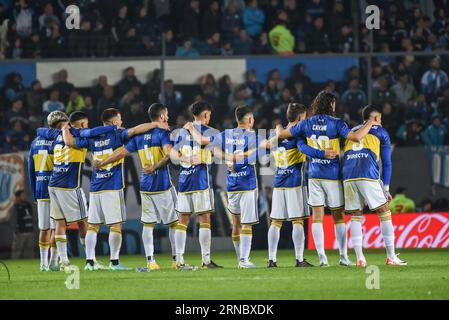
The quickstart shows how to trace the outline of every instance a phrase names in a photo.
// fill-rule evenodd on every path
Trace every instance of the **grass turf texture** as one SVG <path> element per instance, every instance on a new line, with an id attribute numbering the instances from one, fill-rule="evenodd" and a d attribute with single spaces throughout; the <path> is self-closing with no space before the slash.
<path id="1" fill-rule="evenodd" d="M 171 257 L 165 254 L 156 256 L 163 270 L 146 273 L 138 273 L 134 271 L 107 271 L 87 272 L 83 270 L 85 260 L 72 258 L 71 263 L 80 267 L 80 290 L 66 290 L 65 282 L 67 275 L 63 272 L 38 272 L 39 260 L 6 260 L 12 279 L 8 282 L 5 270 L 0 271 L 0 299 L 234 299 L 418 299 L 449 299 L 449 250 L 401 250 L 401 258 L 406 259 L 410 265 L 403 267 L 385 266 L 385 252 L 381 250 L 366 250 L 366 257 L 369 264 L 379 266 L 380 274 L 380 290 L 370 290 L 366 288 L 366 282 L 370 274 L 365 273 L 365 269 L 353 267 L 342 267 L 338 265 L 338 251 L 328 251 L 330 268 L 294 268 L 294 251 L 286 250 L 278 252 L 278 269 L 266 269 L 266 251 L 252 251 L 252 260 L 260 268 L 254 269 L 237 270 L 234 252 L 214 253 L 212 258 L 225 269 L 188 271 L 182 272 L 170 269 Z M 141 256 L 123 256 L 120 261 L 125 265 L 132 267 L 144 266 L 146 260 Z M 200 263 L 200 255 L 195 253 L 187 253 L 186 263 Z M 314 251 L 306 251 L 305 255 L 312 264 L 318 265 L 318 260 Z M 99 257 L 98 260 L 106 264 L 108 257 Z M 349 258 L 355 259 L 353 255 Z"/>

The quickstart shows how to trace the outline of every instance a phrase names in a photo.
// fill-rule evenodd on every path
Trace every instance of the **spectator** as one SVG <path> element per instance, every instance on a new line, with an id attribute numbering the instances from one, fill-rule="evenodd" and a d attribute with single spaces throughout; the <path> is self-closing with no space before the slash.
<path id="1" fill-rule="evenodd" d="M 282 55 L 292 55 L 294 52 L 295 42 L 295 38 L 287 27 L 287 20 L 288 18 L 286 12 L 282 10 L 278 12 L 277 19 L 277 24 L 269 33 L 269 37 L 271 45 L 274 51 Z"/>
<path id="2" fill-rule="evenodd" d="M 354 78 L 349 81 L 349 88 L 343 93 L 341 98 L 343 105 L 344 110 L 349 116 L 353 120 L 357 120 L 359 116 L 360 106 L 364 106 L 367 102 L 367 98 L 365 93 L 360 89 L 359 82 L 358 78 Z"/>
<path id="3" fill-rule="evenodd" d="M 311 103 L 311 98 L 304 90 L 304 86 L 303 82 L 299 81 L 295 81 L 293 88 L 294 92 L 294 101 L 302 104 L 306 106 L 309 106 Z"/>
<path id="4" fill-rule="evenodd" d="M 230 41 L 227 40 L 223 40 L 220 49 L 220 55 L 223 56 L 231 56 L 234 54 L 234 50 L 233 49 Z"/>
<path id="5" fill-rule="evenodd" d="M 26 41 L 24 48 L 24 57 L 29 58 L 36 59 L 41 58 L 41 51 L 42 53 L 41 42 L 40 37 L 38 33 L 33 33 L 28 41 Z"/>
<path id="6" fill-rule="evenodd" d="M 406 109 L 405 118 L 407 120 L 417 120 L 421 122 L 426 125 L 429 123 L 429 119 L 430 109 L 426 101 L 426 98 L 424 94 L 419 94 L 416 99 L 416 100 L 411 103 Z"/>
<path id="7" fill-rule="evenodd" d="M 308 0 L 308 2 L 306 6 L 306 11 L 305 11 L 307 15 L 313 18 L 319 17 L 323 17 L 325 14 L 325 7 L 324 3 L 320 0 Z"/>
<path id="8" fill-rule="evenodd" d="M 123 109 L 124 119 L 126 119 L 126 126 L 129 127 L 133 127 L 137 125 L 141 124 L 145 122 L 148 116 L 143 110 L 142 105 L 137 101 L 133 101 L 135 102 L 132 102 L 129 108 L 124 110 Z"/>
<path id="9" fill-rule="evenodd" d="M 69 39 L 70 45 L 70 51 L 73 57 L 90 57 L 91 37 L 91 22 L 88 20 L 81 21 L 80 29 L 72 32 Z"/>
<path id="10" fill-rule="evenodd" d="M 343 23 L 339 29 L 336 29 L 340 31 L 339 32 L 335 34 L 333 41 L 334 52 L 348 53 L 354 51 L 354 40 L 353 35 L 352 28 L 351 24 L 347 23 Z"/>
<path id="11" fill-rule="evenodd" d="M 430 70 L 426 71 L 423 75 L 421 79 L 421 91 L 427 95 L 428 101 L 432 103 L 436 101 L 437 97 L 441 90 L 449 81 L 447 74 L 439 68 L 441 67 L 439 58 L 433 58 L 430 64 Z"/>
<path id="12" fill-rule="evenodd" d="M 442 97 L 439 99 L 438 104 L 438 111 L 442 116 L 445 121 L 448 122 L 449 118 L 449 86 L 448 86 L 443 90 Z"/>
<path id="13" fill-rule="evenodd" d="M 252 51 L 252 47 L 253 43 L 251 38 L 249 37 L 247 32 L 244 28 L 239 31 L 239 37 L 234 40 L 234 45 L 233 43 L 234 50 L 234 54 L 237 55 L 247 55 L 251 53 Z"/>
<path id="14" fill-rule="evenodd" d="M 48 2 L 45 6 L 44 11 L 39 17 L 38 22 L 39 20 L 39 29 L 41 29 L 41 30 L 54 24 L 60 25 L 60 21 L 58 17 L 54 14 L 54 9 L 52 4 Z"/>
<path id="15" fill-rule="evenodd" d="M 34 234 L 33 213 L 31 205 L 27 200 L 27 195 L 24 190 L 19 190 L 15 192 L 15 201 L 9 212 L 8 218 L 11 220 L 14 227 L 14 236 L 12 246 L 12 252 L 11 259 L 30 259 L 34 258 Z"/>
<path id="16" fill-rule="evenodd" d="M 200 4 L 199 0 L 190 0 L 183 13 L 180 27 L 181 33 L 184 38 L 192 38 L 192 40 L 198 40 L 200 37 Z"/>
<path id="17" fill-rule="evenodd" d="M 79 94 L 78 90 L 74 89 L 70 95 L 70 99 L 66 107 L 66 113 L 69 114 L 70 114 L 75 111 L 81 111 L 85 106 L 85 102 L 83 96 Z"/>
<path id="18" fill-rule="evenodd" d="M 96 85 L 92 87 L 90 91 L 90 95 L 95 106 L 97 104 L 98 100 L 103 94 L 104 88 L 109 85 L 108 83 L 108 79 L 106 75 L 100 75 L 98 78 L 97 83 Z"/>
<path id="19" fill-rule="evenodd" d="M 295 34 L 297 30 L 300 26 L 302 18 L 303 20 L 302 13 L 298 8 L 296 0 L 286 0 L 285 5 L 285 10 L 287 14 L 288 19 L 287 20 L 289 23 L 289 29 Z"/>
<path id="20" fill-rule="evenodd" d="M 251 96 L 255 99 L 257 100 L 261 98 L 262 96 L 263 88 L 263 84 L 257 80 L 257 74 L 255 69 L 249 69 L 251 70 L 247 71 L 245 84 L 246 88 Z"/>
<path id="21" fill-rule="evenodd" d="M 22 41 L 20 38 L 16 38 L 15 40 L 14 38 L 13 46 L 10 46 L 7 51 L 6 53 L 6 57 L 10 59 L 19 59 L 24 58 L 24 53 L 25 55 L 22 45 Z"/>
<path id="22" fill-rule="evenodd" d="M 112 26 L 111 30 L 112 38 L 114 42 L 114 50 L 116 54 L 122 54 L 123 42 L 128 31 L 131 27 L 131 23 L 128 17 L 128 8 L 126 5 L 122 5 L 119 10 L 117 16 L 112 22 Z"/>
<path id="23" fill-rule="evenodd" d="M 389 84 L 388 79 L 385 75 L 378 80 L 379 87 L 373 89 L 373 97 L 372 97 L 374 105 L 382 105 L 385 103 L 390 103 L 394 104 L 396 100 L 396 97 L 393 91 L 389 89 Z"/>
<path id="24" fill-rule="evenodd" d="M 85 113 L 86 113 L 87 116 L 89 121 L 89 126 L 93 127 L 97 126 L 101 124 L 99 120 L 98 114 L 94 104 L 91 96 L 85 96 L 84 99 L 84 107 L 80 110 Z"/>
<path id="25" fill-rule="evenodd" d="M 279 103 L 280 97 L 280 90 L 276 85 L 276 81 L 273 79 L 269 79 L 262 94 L 262 96 L 267 105 L 273 106 Z"/>
<path id="26" fill-rule="evenodd" d="M 170 29 L 165 32 L 165 55 L 168 56 L 174 56 L 176 52 L 176 43 L 175 43 L 173 35 L 173 31 Z"/>
<path id="27" fill-rule="evenodd" d="M 417 207 L 417 211 L 426 213 L 430 213 L 433 212 L 433 204 L 431 200 L 427 198 L 420 203 L 419 210 Z"/>
<path id="28" fill-rule="evenodd" d="M 199 53 L 198 50 L 192 47 L 192 41 L 190 38 L 186 38 L 183 43 L 183 46 L 178 46 L 175 55 L 178 57 L 199 57 Z"/>
<path id="29" fill-rule="evenodd" d="M 216 33 L 220 33 L 220 8 L 218 0 L 211 0 L 208 9 L 204 13 L 202 17 L 201 24 L 201 29 L 203 33 L 203 38 L 208 39 L 212 37 Z"/>
<path id="30" fill-rule="evenodd" d="M 17 34 L 22 38 L 27 38 L 31 35 L 32 31 L 33 17 L 34 13 L 32 9 L 29 5 L 29 0 L 21 0 L 16 3 L 14 11 L 14 17 L 16 22 L 16 26 Z"/>
<path id="31" fill-rule="evenodd" d="M 54 88 L 50 92 L 49 100 L 45 101 L 43 105 L 43 111 L 46 122 L 46 116 L 50 113 L 54 111 L 64 111 L 65 107 L 63 102 L 59 101 L 60 95 L 60 91 Z"/>
<path id="32" fill-rule="evenodd" d="M 27 114 L 23 107 L 23 100 L 19 98 L 15 98 L 12 102 L 12 106 L 10 111 L 6 112 L 6 113 L 4 121 L 5 121 L 4 125 L 8 127 L 12 127 L 12 123 L 13 125 L 16 121 L 20 121 L 23 123 L 28 123 L 28 119 Z"/>
<path id="33" fill-rule="evenodd" d="M 448 131 L 446 127 L 442 124 L 441 120 L 441 116 L 438 114 L 434 114 L 432 117 L 432 124 L 423 131 L 422 135 L 422 139 L 425 145 L 430 146 L 434 146 L 438 147 L 444 145 L 446 137 Z"/>
<path id="34" fill-rule="evenodd" d="M 236 106 L 241 105 L 250 105 L 252 104 L 254 100 L 249 93 L 245 86 L 246 85 L 240 85 L 235 88 L 234 93 L 231 97 L 230 102 L 229 100 L 230 111 L 233 112 Z"/>
<path id="35" fill-rule="evenodd" d="M 114 97 L 114 89 L 113 87 L 108 85 L 104 87 L 103 93 L 102 97 L 98 100 L 97 107 L 98 117 L 99 119 L 101 115 L 104 110 L 108 108 L 118 108 L 118 103 L 116 99 Z"/>
<path id="36" fill-rule="evenodd" d="M 394 213 L 408 213 L 415 212 L 416 210 L 415 204 L 413 200 L 407 197 L 405 192 L 406 188 L 402 187 L 398 187 L 396 191 L 396 194 L 390 204 L 391 211 Z"/>
<path id="37" fill-rule="evenodd" d="M 449 20 L 445 25 L 444 32 L 439 38 L 439 47 L 443 50 L 449 50 Z"/>
<path id="38" fill-rule="evenodd" d="M 23 98 L 23 97 L 25 93 L 25 88 L 22 83 L 22 75 L 16 72 L 12 73 L 8 74 L 5 79 L 5 83 L 4 94 L 7 99 L 11 102 L 17 98 Z"/>
<path id="39" fill-rule="evenodd" d="M 135 68 L 130 66 L 125 69 L 123 78 L 117 83 L 118 94 L 120 97 L 122 96 L 131 90 L 131 88 L 135 87 L 136 86 L 141 86 L 140 82 L 135 75 Z"/>
<path id="40" fill-rule="evenodd" d="M 307 32 L 305 41 L 306 43 L 306 48 L 307 52 L 314 53 L 324 53 L 330 50 L 329 36 L 324 28 L 324 21 L 322 17 L 318 17 L 313 20 L 313 25 L 311 30 Z"/>
<path id="41" fill-rule="evenodd" d="M 399 145 L 406 146 L 417 146 L 422 145 L 422 138 L 421 134 L 423 129 L 421 122 L 416 120 L 412 120 L 405 123 L 400 126 L 396 135 L 397 136 Z"/>
<path id="42" fill-rule="evenodd" d="M 390 103 L 385 103 L 382 107 L 382 125 L 387 131 L 393 143 L 396 139 L 396 133 L 398 129 L 397 114 L 397 113 L 393 107 Z"/>
<path id="43" fill-rule="evenodd" d="M 100 20 L 96 20 L 95 27 L 93 31 L 91 36 L 90 49 L 90 54 L 95 57 L 105 57 L 109 55 L 109 37 L 105 30 L 105 23 Z"/>
<path id="44" fill-rule="evenodd" d="M 138 9 L 138 14 L 136 18 L 134 19 L 133 23 L 134 29 L 135 27 L 137 37 L 140 38 L 147 36 L 147 37 L 154 38 L 158 30 L 159 32 L 157 25 L 150 15 L 149 16 L 148 9 L 144 6 L 143 6 Z"/>
<path id="45" fill-rule="evenodd" d="M 221 19 L 221 28 L 222 34 L 224 39 L 231 41 L 238 32 L 241 26 L 241 18 L 239 13 L 236 9 L 235 3 L 231 2 L 227 7 Z"/>
<path id="46" fill-rule="evenodd" d="M 220 34 L 218 33 L 213 33 L 210 38 L 208 38 L 204 44 L 204 45 L 201 50 L 199 50 L 201 55 L 220 55 Z"/>
<path id="47" fill-rule="evenodd" d="M 25 95 L 25 99 L 28 111 L 31 116 L 42 116 L 43 109 L 42 108 L 45 101 L 46 97 L 44 90 L 42 88 L 40 80 L 36 80 L 32 82 L 30 89 L 27 90 Z"/>
<path id="48" fill-rule="evenodd" d="M 253 54 L 263 54 L 267 55 L 272 53 L 272 47 L 268 40 L 268 36 L 266 32 L 261 32 L 258 39 L 254 44 L 253 49 Z"/>
<path id="49" fill-rule="evenodd" d="M 274 28 L 277 23 L 277 14 L 279 10 L 283 9 L 283 4 L 279 3 L 283 0 L 269 0 L 268 3 L 263 6 L 265 15 L 265 20 L 264 29 L 266 30 L 270 30 Z"/>
<path id="50" fill-rule="evenodd" d="M 74 89 L 74 85 L 72 83 L 68 82 L 68 75 L 67 70 L 63 69 L 58 72 L 57 77 L 57 81 L 52 87 L 52 89 L 55 89 L 59 91 L 59 97 L 64 104 L 68 102 L 70 94 L 73 90 Z"/>
<path id="51" fill-rule="evenodd" d="M 30 136 L 24 131 L 23 126 L 23 122 L 19 120 L 15 120 L 14 122 L 10 120 L 12 124 L 11 129 L 6 132 L 5 137 L 5 141 L 4 152 L 15 152 L 27 150 L 29 148 Z"/>
<path id="52" fill-rule="evenodd" d="M 405 72 L 403 72 L 398 74 L 398 78 L 399 80 L 396 84 L 391 87 L 391 90 L 395 97 L 398 104 L 402 106 L 402 107 L 406 106 L 409 102 L 410 100 L 414 99 L 416 95 L 416 91 L 413 85 L 409 80 L 409 75 Z"/>
<path id="53" fill-rule="evenodd" d="M 169 120 L 170 126 L 174 124 L 178 114 L 182 113 L 182 94 L 178 91 L 174 89 L 173 80 L 169 79 L 164 81 L 164 87 L 163 98 L 161 93 L 159 96 L 159 101 L 164 103 L 168 108 L 169 116 Z"/>
<path id="54" fill-rule="evenodd" d="M 251 37 L 255 37 L 261 33 L 265 20 L 265 15 L 263 11 L 258 7 L 258 0 L 249 0 L 248 5 L 243 11 L 243 24 L 248 33 Z"/>

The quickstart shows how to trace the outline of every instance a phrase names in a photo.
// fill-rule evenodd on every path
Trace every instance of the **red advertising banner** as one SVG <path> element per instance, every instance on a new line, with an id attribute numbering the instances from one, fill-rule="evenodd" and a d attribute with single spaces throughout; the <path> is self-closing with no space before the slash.
<path id="1" fill-rule="evenodd" d="M 395 231 L 395 243 L 397 248 L 449 248 L 449 212 L 443 213 L 421 213 L 393 214 L 392 219 Z M 384 243 L 380 228 L 380 221 L 376 214 L 365 214 L 363 217 L 363 248 L 384 248 Z M 326 215 L 323 222 L 325 238 L 325 249 L 338 249 L 335 237 L 334 226 L 332 216 Z M 311 228 L 312 219 L 309 220 L 309 228 L 308 249 L 315 249 Z M 346 215 L 346 224 L 348 232 L 348 247 L 353 248 L 350 238 L 350 215 Z"/>

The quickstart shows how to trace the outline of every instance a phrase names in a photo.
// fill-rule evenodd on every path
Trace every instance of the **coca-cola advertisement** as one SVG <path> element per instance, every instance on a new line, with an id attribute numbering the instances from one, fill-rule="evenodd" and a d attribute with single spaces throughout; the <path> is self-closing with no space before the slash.
<path id="1" fill-rule="evenodd" d="M 395 231 L 395 243 L 397 248 L 449 248 L 449 211 L 442 213 L 421 213 L 393 214 L 392 219 Z M 377 214 L 365 214 L 363 217 L 363 248 L 384 248 L 384 243 L 380 228 L 380 222 Z M 333 220 L 331 216 L 325 216 L 323 223 L 325 238 L 325 249 L 338 249 L 337 243 L 335 238 L 334 225 Z M 346 215 L 346 222 L 348 233 L 348 248 L 354 248 L 350 239 L 350 215 Z M 312 218 L 309 224 L 309 234 L 308 249 L 315 249 L 311 228 Z"/>

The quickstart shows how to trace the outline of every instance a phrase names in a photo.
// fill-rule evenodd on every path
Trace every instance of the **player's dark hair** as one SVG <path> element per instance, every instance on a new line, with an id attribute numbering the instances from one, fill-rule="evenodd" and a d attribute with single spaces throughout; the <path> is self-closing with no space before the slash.
<path id="1" fill-rule="evenodd" d="M 322 90 L 317 96 L 316 96 L 312 103 L 312 107 L 313 111 L 314 114 L 333 115 L 335 113 L 332 107 L 332 103 L 336 100 L 336 96 L 333 94 L 327 91 Z"/>
<path id="2" fill-rule="evenodd" d="M 151 121 L 156 121 L 164 111 L 168 109 L 166 105 L 159 103 L 155 103 L 151 104 L 148 110 L 148 114 Z"/>
<path id="3" fill-rule="evenodd" d="M 362 117 L 364 121 L 368 120 L 369 119 L 371 114 L 375 112 L 377 113 L 381 113 L 380 112 L 374 105 L 370 104 L 368 105 L 366 105 L 362 110 Z"/>
<path id="4" fill-rule="evenodd" d="M 81 111 L 75 111 L 70 114 L 69 119 L 70 123 L 72 124 L 78 121 L 83 119 L 87 119 L 88 118 L 87 114 Z"/>
<path id="5" fill-rule="evenodd" d="M 213 111 L 213 108 L 211 104 L 205 101 L 196 101 L 198 102 L 194 102 L 190 107 L 191 111 L 194 116 L 199 116 L 202 112 L 207 111 Z"/>
<path id="6" fill-rule="evenodd" d="M 237 106 L 235 110 L 235 117 L 237 121 L 238 122 L 242 122 L 242 121 L 246 115 L 251 114 L 252 114 L 252 111 L 250 107 L 246 105 L 242 105 L 244 106 Z"/>
<path id="7" fill-rule="evenodd" d="M 101 117 L 102 122 L 105 123 L 110 122 L 112 119 L 120 114 L 120 112 L 118 109 L 112 108 L 108 108 L 103 111 Z"/>
<path id="8" fill-rule="evenodd" d="M 293 122 L 297 120 L 300 115 L 301 114 L 305 113 L 307 109 L 306 106 L 303 105 L 298 103 L 289 103 L 286 114 L 287 119 L 289 122 Z"/>

